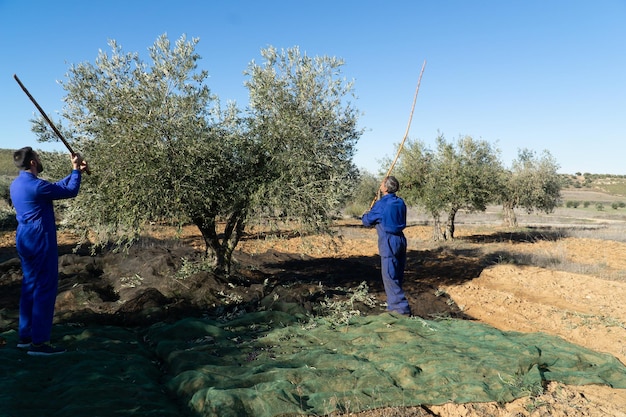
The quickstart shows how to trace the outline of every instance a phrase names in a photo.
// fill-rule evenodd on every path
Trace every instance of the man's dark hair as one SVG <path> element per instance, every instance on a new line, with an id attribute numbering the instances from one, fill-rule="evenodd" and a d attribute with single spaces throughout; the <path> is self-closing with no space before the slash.
<path id="1" fill-rule="evenodd" d="M 387 191 L 387 193 L 396 193 L 399 189 L 399 181 L 393 176 L 389 176 L 385 178 L 385 187 Z"/>
<path id="2" fill-rule="evenodd" d="M 15 150 L 13 157 L 16 167 L 25 170 L 31 169 L 30 168 L 31 161 L 35 160 L 35 151 L 30 147 L 24 147 L 16 151 Z"/>

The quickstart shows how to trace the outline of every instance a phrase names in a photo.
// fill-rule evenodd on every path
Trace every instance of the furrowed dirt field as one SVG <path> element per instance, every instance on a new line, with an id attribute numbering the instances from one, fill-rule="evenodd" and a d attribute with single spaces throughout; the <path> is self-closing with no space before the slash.
<path id="1" fill-rule="evenodd" d="M 626 242 L 626 212 L 609 208 L 604 212 L 560 209 L 550 216 L 530 215 L 520 217 L 520 228 L 513 230 L 499 226 L 498 209 L 479 215 L 459 214 L 455 241 L 436 243 L 431 241 L 432 229 L 418 214 L 412 215 L 405 233 L 409 242 L 405 289 L 414 314 L 427 319 L 450 317 L 476 320 L 506 331 L 544 332 L 596 351 L 609 353 L 626 364 Z M 199 259 L 202 242 L 194 228 L 188 228 L 174 241 L 170 230 L 156 229 L 127 256 L 108 253 L 91 256 L 86 252 L 72 253 L 73 237 L 61 232 L 60 288 L 56 312 L 58 322 L 141 325 L 193 314 L 236 314 L 238 309 L 250 309 L 277 299 L 297 302 L 310 311 L 324 298 L 342 298 L 342 288 L 354 288 L 364 281 L 381 304 L 385 299 L 380 277 L 375 230 L 362 228 L 357 219 L 345 219 L 337 223 L 335 237 L 288 237 L 264 233 L 251 233 L 240 243 L 236 257 L 236 279 L 229 284 L 200 271 L 191 274 L 184 280 L 162 279 L 184 269 L 186 260 Z M 374 417 L 387 416 L 626 416 L 626 391 L 603 386 L 571 386 L 551 382 L 542 395 L 520 399 L 508 404 L 482 403 L 383 409 L 353 415 Z M 14 233 L 2 232 L 0 243 L 0 330 L 16 328 L 19 293 L 19 263 L 15 257 Z M 362 306 L 362 314 L 377 314 L 384 308 L 373 309 Z"/>

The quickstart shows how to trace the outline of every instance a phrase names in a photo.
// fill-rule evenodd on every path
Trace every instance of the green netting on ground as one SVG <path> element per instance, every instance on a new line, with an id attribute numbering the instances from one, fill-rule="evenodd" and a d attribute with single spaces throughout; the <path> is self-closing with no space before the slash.
<path id="1" fill-rule="evenodd" d="M 386 314 L 356 318 L 347 325 L 336 325 L 323 320 L 310 321 L 305 316 L 270 311 L 249 314 L 225 323 L 208 319 L 191 319 L 134 330 L 103 326 L 55 326 L 54 335 L 69 349 L 65 355 L 42 358 L 30 357 L 15 347 L 15 330 L 2 333 L 8 344 L 0 350 L 0 416 L 143 416 L 237 416 L 322 415 L 337 411 L 355 411 L 392 406 L 470 402 L 506 401 L 540 392 L 543 383 L 554 380 L 569 384 L 605 384 L 618 388 L 626 388 L 626 367 L 611 355 L 594 352 L 547 335 L 504 332 L 479 323 L 457 320 L 429 321 Z"/>
<path id="2" fill-rule="evenodd" d="M 0 417 L 99 417 L 118 416 L 181 417 L 187 409 L 162 386 L 163 373 L 151 351 L 144 346 L 140 334 L 132 330 L 106 326 L 94 326 L 89 328 L 70 326 L 54 326 L 53 334 L 68 350 L 66 354 L 49 357 L 32 357 L 16 347 L 17 335 L 15 331 L 8 331 L 0 334 L 7 340 L 7 345 L 0 349 Z"/>
<path id="3" fill-rule="evenodd" d="M 495 401 L 506 402 L 518 397 L 539 393 L 545 381 L 560 381 L 567 384 L 605 384 L 626 389 L 626 368 L 613 356 L 594 352 L 545 334 L 526 334 L 500 331 L 485 325 L 462 320 L 429 321 L 386 314 L 353 319 L 348 325 L 335 326 L 323 321 L 299 323 L 295 317 L 275 312 L 251 314 L 224 325 L 206 320 L 187 320 L 171 325 L 152 328 L 148 336 L 151 340 L 161 340 L 156 347 L 157 355 L 165 362 L 172 377 L 167 386 L 186 401 L 202 416 L 275 416 L 283 414 L 328 414 L 335 411 L 357 411 L 388 406 Z"/>

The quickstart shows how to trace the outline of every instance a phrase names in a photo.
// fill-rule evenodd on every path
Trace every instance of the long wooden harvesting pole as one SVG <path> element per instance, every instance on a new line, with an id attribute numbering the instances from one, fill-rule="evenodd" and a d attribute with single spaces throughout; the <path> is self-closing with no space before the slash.
<path id="1" fill-rule="evenodd" d="M 409 119 L 404 137 L 399 147 L 396 155 L 386 174 L 381 183 L 381 187 L 382 186 L 386 177 L 390 175 L 396 163 L 403 148 L 403 146 L 407 139 L 409 132 L 414 112 L 414 110 L 419 90 L 423 73 L 426 65 L 426 60 L 424 60 L 423 65 L 421 69 L 413 101 Z M 376 196 L 369 207 L 371 208 L 380 197 L 381 192 L 379 187 L 379 189 Z"/>
<path id="2" fill-rule="evenodd" d="M 72 156 L 76 156 L 76 153 L 68 142 L 62 134 L 54 124 L 42 108 L 20 80 L 16 74 L 14 74 L 14 78 L 24 92 L 39 111 L 42 116 L 57 136 L 65 146 Z M 85 172 L 90 175 L 91 171 L 87 168 Z"/>

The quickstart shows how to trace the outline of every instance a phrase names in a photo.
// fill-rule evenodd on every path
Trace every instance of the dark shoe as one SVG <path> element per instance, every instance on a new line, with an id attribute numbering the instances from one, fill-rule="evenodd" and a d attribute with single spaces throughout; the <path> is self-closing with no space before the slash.
<path id="1" fill-rule="evenodd" d="M 48 343 L 38 344 L 32 344 L 28 350 L 27 354 L 33 356 L 48 356 L 60 354 L 67 352 L 64 348 L 56 347 Z"/>
<path id="2" fill-rule="evenodd" d="M 32 341 L 30 338 L 26 338 L 24 339 L 19 339 L 17 344 L 17 348 L 26 349 L 30 348 L 32 343 Z"/>

